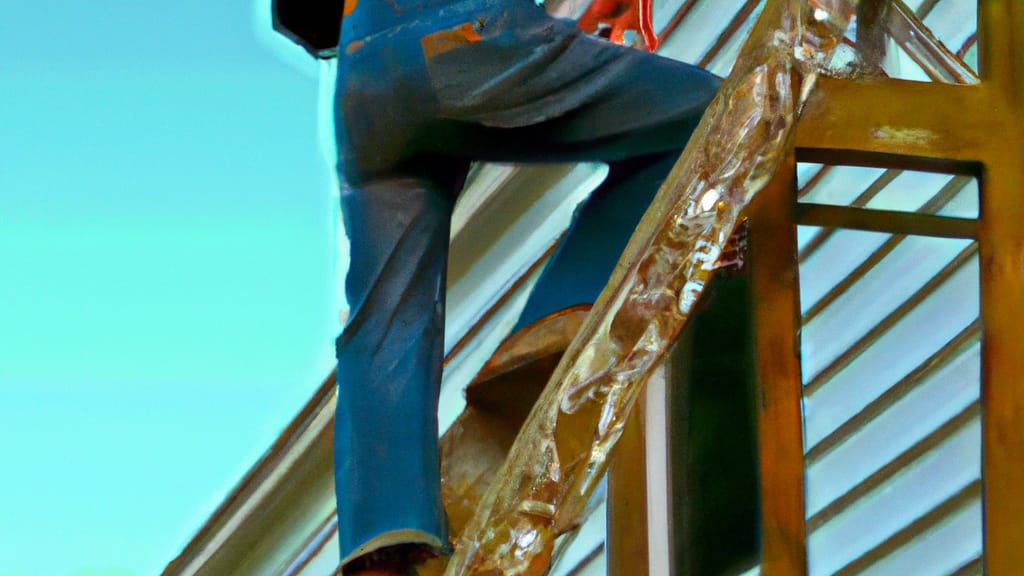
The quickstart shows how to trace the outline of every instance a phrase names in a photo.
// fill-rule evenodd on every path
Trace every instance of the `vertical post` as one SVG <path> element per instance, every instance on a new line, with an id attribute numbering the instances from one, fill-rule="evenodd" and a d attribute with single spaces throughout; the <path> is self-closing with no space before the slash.
<path id="1" fill-rule="evenodd" d="M 750 262 L 753 288 L 754 334 L 757 363 L 757 399 L 762 521 L 762 574 L 770 576 L 791 576 L 807 574 L 804 486 L 803 436 L 801 406 L 802 391 L 798 336 L 800 324 L 795 215 L 796 188 L 794 156 L 785 160 L 775 178 L 760 194 L 750 212 Z"/>
<path id="2" fill-rule="evenodd" d="M 885 18 L 885 13 L 889 8 L 890 2 L 881 0 L 861 0 L 857 5 L 857 28 L 856 33 L 858 50 L 865 61 L 872 69 L 880 71 L 885 57 L 887 37 L 886 32 L 881 23 Z"/>
<path id="3" fill-rule="evenodd" d="M 645 431 L 644 426 L 647 394 L 646 389 L 638 399 L 623 431 L 608 469 L 608 490 L 607 499 L 608 523 L 606 543 L 607 549 L 607 572 L 609 576 L 649 576 L 647 493 L 646 483 L 647 473 Z"/>
<path id="4" fill-rule="evenodd" d="M 1021 379 L 1024 374 L 1024 340 L 1020 333 L 1024 309 L 1024 177 L 1021 173 L 1024 156 L 1015 164 L 1002 162 L 988 168 L 982 178 L 982 224 L 979 228 L 979 251 L 981 258 L 982 358 L 982 388 L 985 573 L 991 576 L 1006 576 L 1019 573 L 1024 563 L 1024 457 L 1024 389 Z"/>
<path id="5" fill-rule="evenodd" d="M 1024 433 L 1024 387 L 1020 384 L 1024 369 L 1024 340 L 1020 333 L 1024 312 L 1024 128 L 1019 124 L 1024 110 L 1024 7 L 1019 0 L 988 0 L 979 3 L 980 64 L 984 87 L 990 90 L 1006 126 L 1004 133 L 990 135 L 992 145 L 985 159 L 981 183 L 981 224 L 979 228 L 979 250 L 981 258 L 981 312 L 983 324 L 982 388 L 985 573 L 991 576 L 1004 576 L 1019 573 L 1024 561 Z"/>
<path id="6" fill-rule="evenodd" d="M 670 473 L 671 465 L 670 456 L 669 381 L 674 364 L 672 360 L 675 354 L 670 350 L 661 366 L 651 374 L 645 386 L 644 403 L 644 432 L 646 465 L 645 470 L 648 569 L 650 576 L 668 576 L 675 573 L 672 555 L 671 488 Z"/>

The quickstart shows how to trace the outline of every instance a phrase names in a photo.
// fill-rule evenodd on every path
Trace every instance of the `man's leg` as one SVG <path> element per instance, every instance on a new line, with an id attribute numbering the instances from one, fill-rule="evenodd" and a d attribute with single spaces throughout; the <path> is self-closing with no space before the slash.
<path id="1" fill-rule="evenodd" d="M 414 142 L 419 149 L 442 155 L 458 155 L 480 160 L 523 162 L 614 161 L 682 148 L 720 86 L 719 78 L 698 67 L 586 36 L 568 22 L 556 20 L 528 2 L 512 2 L 502 17 L 486 22 L 480 40 L 426 58 L 426 72 L 437 99 L 439 119 L 448 121 L 447 130 L 433 130 Z"/>
<path id="2" fill-rule="evenodd" d="M 555 20 L 529 3 L 516 3 L 501 17 L 486 22 L 481 40 L 427 58 L 427 70 L 438 97 L 440 116 L 453 120 L 450 131 L 432 132 L 420 145 L 436 153 L 462 154 L 496 161 L 607 161 L 611 168 L 608 178 L 577 211 L 568 234 L 542 276 L 521 315 L 517 329 L 567 306 L 593 302 L 603 287 L 630 235 L 688 140 L 719 86 L 719 79 L 700 68 L 585 36 L 570 23 Z"/>
<path id="3" fill-rule="evenodd" d="M 662 153 L 624 160 L 610 163 L 609 174 L 601 184 L 576 210 L 569 229 L 532 290 L 513 332 L 563 309 L 582 304 L 593 304 L 604 287 L 637 225 L 682 151 L 674 149 Z"/>
<path id="4" fill-rule="evenodd" d="M 445 514 L 440 498 L 437 421 L 436 413 L 443 352 L 444 290 L 452 197 L 427 180 L 409 178 L 368 182 L 341 193 L 346 230 L 354 249 L 345 287 L 352 315 L 337 343 L 339 393 L 335 429 L 335 468 L 342 563 L 394 544 L 421 544 L 435 551 L 448 548 Z"/>

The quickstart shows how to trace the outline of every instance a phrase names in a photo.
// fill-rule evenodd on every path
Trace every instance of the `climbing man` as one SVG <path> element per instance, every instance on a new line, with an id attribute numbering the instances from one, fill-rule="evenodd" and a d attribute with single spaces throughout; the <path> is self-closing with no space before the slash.
<path id="1" fill-rule="evenodd" d="M 594 301 L 630 234 L 718 88 L 719 79 L 700 68 L 593 37 L 571 22 L 554 18 L 531 0 L 345 0 L 275 0 L 275 26 L 318 57 L 338 56 L 335 113 L 343 218 L 351 246 L 351 262 L 345 285 L 351 315 L 337 343 L 338 403 L 335 434 L 336 485 L 342 565 L 345 574 L 403 574 L 409 565 L 449 550 L 445 515 L 441 500 L 436 413 L 442 366 L 447 253 L 451 212 L 472 161 L 533 162 L 604 161 L 611 167 L 608 178 L 574 217 L 574 225 L 543 275 L 519 322 L 520 327 L 564 306 Z M 603 0 L 599 12 L 583 17 L 589 28 L 619 13 Z M 627 8 L 628 0 L 612 0 Z"/>

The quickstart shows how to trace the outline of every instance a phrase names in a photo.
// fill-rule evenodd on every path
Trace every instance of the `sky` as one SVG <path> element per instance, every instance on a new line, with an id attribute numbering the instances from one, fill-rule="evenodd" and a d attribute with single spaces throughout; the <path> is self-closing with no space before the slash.
<path id="1" fill-rule="evenodd" d="M 265 1 L 147 0 L 0 0 L 0 353 L 0 576 L 123 576 L 156 574 L 171 560 L 309 398 L 330 369 L 337 326 L 335 198 L 318 119 L 318 64 L 270 32 Z"/>

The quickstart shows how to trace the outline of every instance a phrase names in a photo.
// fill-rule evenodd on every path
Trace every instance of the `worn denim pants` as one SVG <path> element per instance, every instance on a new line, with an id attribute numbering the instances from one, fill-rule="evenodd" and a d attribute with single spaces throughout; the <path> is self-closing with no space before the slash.
<path id="1" fill-rule="evenodd" d="M 606 161 L 612 169 L 605 183 L 576 215 L 572 231 L 540 281 L 520 324 L 565 306 L 591 301 L 602 287 L 631 232 L 719 86 L 718 79 L 699 68 L 583 35 L 571 22 L 556 20 L 529 0 L 466 0 L 436 8 L 425 8 L 409 23 L 367 35 L 357 34 L 359 21 L 347 22 L 340 40 L 336 108 L 342 209 L 352 255 L 345 287 L 351 315 L 337 343 L 339 393 L 335 437 L 335 457 L 341 555 L 343 562 L 377 548 L 388 534 L 444 550 L 448 544 L 440 491 L 436 410 L 443 357 L 445 278 L 451 210 L 471 160 L 531 162 Z"/>

